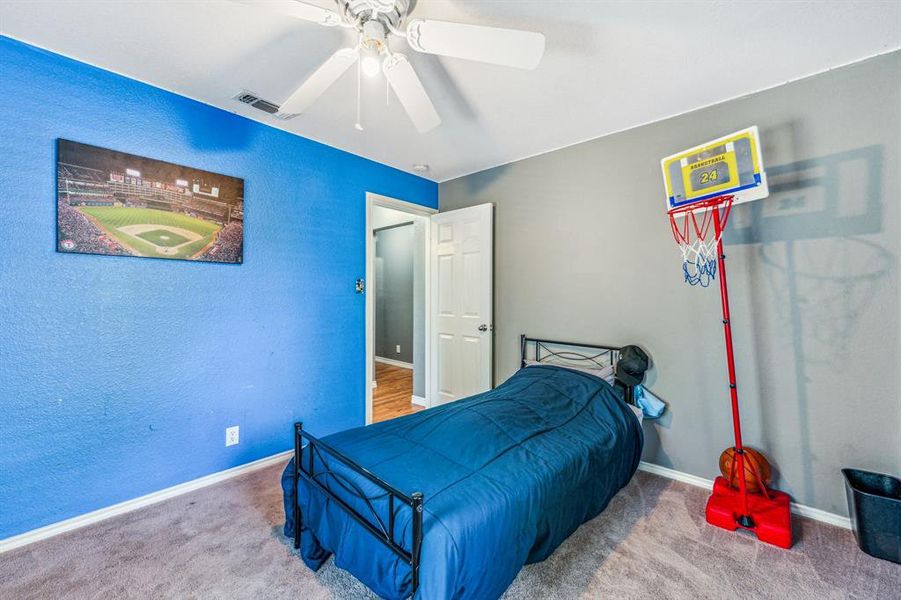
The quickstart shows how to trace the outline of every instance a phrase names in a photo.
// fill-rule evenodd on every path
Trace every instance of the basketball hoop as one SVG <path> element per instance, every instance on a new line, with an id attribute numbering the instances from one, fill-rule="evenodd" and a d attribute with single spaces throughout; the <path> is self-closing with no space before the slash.
<path id="1" fill-rule="evenodd" d="M 726 195 L 672 209 L 668 212 L 673 235 L 682 255 L 684 281 L 693 286 L 707 287 L 716 276 L 719 252 L 718 247 L 721 238 L 733 204 L 734 196 Z"/>
<path id="2" fill-rule="evenodd" d="M 762 487 L 761 493 L 752 493 L 748 488 L 748 467 L 754 480 L 764 481 L 751 458 L 747 464 L 742 440 L 728 289 L 722 236 L 733 205 L 766 198 L 769 192 L 760 149 L 759 134 L 755 126 L 661 159 L 667 209 L 673 235 L 682 255 L 684 281 L 693 286 L 708 287 L 714 279 L 718 279 L 722 306 L 722 316 L 734 437 L 734 470 L 716 478 L 705 512 L 707 522 L 731 531 L 740 528 L 753 531 L 760 540 L 785 548 L 792 546 L 790 498 L 786 493 Z M 734 474 L 737 474 L 738 490 L 733 487 Z"/>

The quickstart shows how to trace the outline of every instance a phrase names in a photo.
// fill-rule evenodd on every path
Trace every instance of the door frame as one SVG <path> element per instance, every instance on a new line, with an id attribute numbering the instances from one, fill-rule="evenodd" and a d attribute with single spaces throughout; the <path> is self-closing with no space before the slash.
<path id="1" fill-rule="evenodd" d="M 374 236 L 372 234 L 372 213 L 375 206 L 401 211 L 415 216 L 428 218 L 439 212 L 435 209 L 367 191 L 366 198 L 365 241 L 366 252 L 365 279 L 366 283 L 365 302 L 366 375 L 365 382 L 365 425 L 372 424 L 373 385 L 375 381 L 374 365 L 375 349 L 375 323 L 374 319 L 375 303 L 375 276 L 374 272 L 375 252 Z M 430 223 L 425 238 L 424 275 L 424 300 L 426 308 L 424 318 L 425 354 L 423 370 L 426 400 L 427 404 L 431 405 L 430 372 L 431 345 L 430 340 L 430 282 Z"/>

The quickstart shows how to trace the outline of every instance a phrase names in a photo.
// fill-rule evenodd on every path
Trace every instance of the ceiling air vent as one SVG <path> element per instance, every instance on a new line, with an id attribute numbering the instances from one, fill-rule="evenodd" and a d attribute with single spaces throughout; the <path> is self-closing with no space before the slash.
<path id="1" fill-rule="evenodd" d="M 238 94 L 234 95 L 233 99 L 274 116 L 280 119 L 285 120 L 293 118 L 295 114 L 280 113 L 278 105 L 263 99 L 251 92 L 243 90 Z"/>
<path id="2" fill-rule="evenodd" d="M 242 92 L 233 98 L 241 102 L 247 104 L 252 104 L 260 99 L 258 97 L 250 93 Z"/>

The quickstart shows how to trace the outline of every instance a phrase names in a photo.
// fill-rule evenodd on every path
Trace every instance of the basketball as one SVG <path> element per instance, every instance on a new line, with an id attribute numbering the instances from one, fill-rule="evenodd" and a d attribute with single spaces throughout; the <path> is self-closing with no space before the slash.
<path id="1" fill-rule="evenodd" d="M 744 447 L 744 468 L 747 491 L 751 493 L 762 492 L 762 487 L 769 485 L 771 478 L 771 468 L 766 458 L 759 452 L 751 448 Z M 721 455 L 719 461 L 719 467 L 723 476 L 732 488 L 739 488 L 739 475 L 735 461 L 735 448 L 729 447 Z"/>

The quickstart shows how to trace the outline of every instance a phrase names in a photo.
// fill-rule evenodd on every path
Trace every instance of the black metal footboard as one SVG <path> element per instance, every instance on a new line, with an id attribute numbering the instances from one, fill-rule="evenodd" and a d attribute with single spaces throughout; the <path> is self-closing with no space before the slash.
<path id="1" fill-rule="evenodd" d="M 294 548 L 300 548 L 302 517 L 299 505 L 298 483 L 302 477 L 339 506 L 368 532 L 395 554 L 410 565 L 412 592 L 414 596 L 419 586 L 419 571 L 423 532 L 422 523 L 423 495 L 417 491 L 407 496 L 368 470 L 317 438 L 304 431 L 300 421 L 294 425 L 294 482 L 295 487 L 294 518 L 295 531 Z M 384 491 L 388 499 L 388 518 L 386 523 L 380 518 L 371 501 L 353 482 L 343 478 L 342 484 L 355 490 L 357 496 L 364 500 L 372 515 L 371 519 L 366 518 L 317 479 L 327 475 L 339 477 L 327 467 L 322 451 L 331 459 L 338 460 L 354 472 L 364 477 Z M 397 502 L 407 505 L 412 509 L 412 545 L 409 551 L 395 541 L 395 506 Z M 304 469 L 302 449 L 304 439 L 308 440 L 308 461 Z M 316 472 L 316 457 L 325 468 Z"/>

